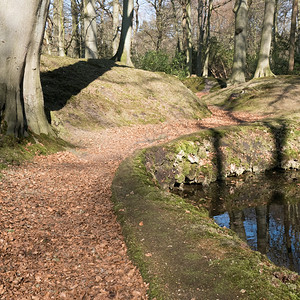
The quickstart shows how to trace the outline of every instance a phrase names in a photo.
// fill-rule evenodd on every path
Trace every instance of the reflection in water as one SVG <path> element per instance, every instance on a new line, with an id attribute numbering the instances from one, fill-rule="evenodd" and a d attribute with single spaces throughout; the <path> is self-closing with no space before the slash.
<path id="1" fill-rule="evenodd" d="M 199 188 L 192 190 L 191 186 L 183 191 L 181 195 L 190 198 L 195 202 L 197 197 L 201 199 L 205 198 L 211 204 L 208 208 L 212 217 L 213 217 L 218 225 L 227 227 L 235 231 L 242 239 L 246 240 L 251 248 L 267 255 L 269 259 L 278 265 L 287 267 L 300 274 L 300 204 L 299 173 L 291 176 L 280 174 L 264 177 L 245 179 L 237 179 L 213 185 L 208 188 Z"/>

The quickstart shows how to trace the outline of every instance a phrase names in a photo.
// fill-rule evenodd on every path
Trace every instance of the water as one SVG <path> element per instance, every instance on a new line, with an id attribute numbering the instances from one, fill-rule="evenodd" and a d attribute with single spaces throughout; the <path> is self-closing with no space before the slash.
<path id="1" fill-rule="evenodd" d="M 300 274 L 300 176 L 299 172 L 288 172 L 284 173 L 270 173 L 265 175 L 255 176 L 244 176 L 240 178 L 230 178 L 223 182 L 211 184 L 208 188 L 197 185 L 189 185 L 185 186 L 183 191 L 175 191 L 183 197 L 191 200 L 195 205 L 204 206 L 209 210 L 210 214 L 218 225 L 229 228 L 235 231 L 241 238 L 245 240 L 252 249 L 267 255 L 269 259 L 279 266 L 284 266 Z"/>

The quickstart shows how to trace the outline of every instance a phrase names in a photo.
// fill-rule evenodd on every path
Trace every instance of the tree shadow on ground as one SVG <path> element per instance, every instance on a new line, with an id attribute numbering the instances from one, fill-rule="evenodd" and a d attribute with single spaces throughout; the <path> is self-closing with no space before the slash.
<path id="1" fill-rule="evenodd" d="M 274 168 L 281 168 L 283 167 L 283 163 L 284 155 L 283 149 L 286 144 L 287 141 L 288 127 L 286 120 L 282 119 L 277 119 L 276 122 L 267 121 L 263 121 L 263 124 L 270 129 L 271 133 L 272 133 L 275 146 L 275 149 L 273 153 L 273 157 L 275 162 Z"/>
<path id="2" fill-rule="evenodd" d="M 50 111 L 57 111 L 63 108 L 72 97 L 78 94 L 92 82 L 116 65 L 113 61 L 105 60 L 89 59 L 88 61 L 79 61 L 74 64 L 66 66 L 50 71 L 41 73 L 41 80 L 44 97 L 44 101 L 45 111 L 49 122 L 51 122 Z"/>
<path id="3" fill-rule="evenodd" d="M 265 126 L 270 129 L 274 143 L 274 150 L 272 154 L 274 162 L 273 166 L 270 167 L 273 169 L 282 169 L 284 161 L 284 147 L 287 143 L 288 131 L 289 130 L 287 121 L 283 119 L 278 119 L 274 120 L 265 120 L 260 122 Z M 212 134 L 214 150 L 215 155 L 214 159 L 217 170 L 217 180 L 221 183 L 224 179 L 224 158 L 223 153 L 221 148 L 226 146 L 222 144 L 222 135 L 221 131 L 216 128 L 211 128 L 201 125 L 200 124 L 199 128 L 209 130 Z M 236 118 L 239 122 L 240 125 L 247 126 L 243 120 Z M 244 138 L 247 139 L 247 137 Z"/>

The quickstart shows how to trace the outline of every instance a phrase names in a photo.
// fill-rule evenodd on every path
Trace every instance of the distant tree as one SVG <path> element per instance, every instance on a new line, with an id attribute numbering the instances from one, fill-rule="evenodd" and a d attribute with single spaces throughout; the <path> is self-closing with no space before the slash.
<path id="1" fill-rule="evenodd" d="M 204 63 L 203 64 L 202 76 L 204 77 L 208 77 L 209 69 L 209 62 L 210 44 L 211 46 L 210 39 L 211 34 L 210 31 L 211 21 L 211 17 L 213 6 L 213 0 L 209 0 L 207 7 L 207 17 L 205 29 L 204 41 L 203 45 L 203 49 L 202 53 L 203 55 L 202 59 Z"/>
<path id="2" fill-rule="evenodd" d="M 182 27 L 183 39 L 182 37 L 183 43 L 183 51 L 185 52 L 186 56 L 186 62 L 189 75 L 191 75 L 192 69 L 192 33 L 191 12 L 191 0 L 180 0 L 180 1 L 182 8 Z"/>
<path id="3" fill-rule="evenodd" d="M 233 83 L 245 82 L 246 58 L 246 48 L 247 30 L 248 14 L 249 4 L 247 0 L 236 0 L 234 8 L 235 18 L 235 24 L 234 47 L 234 55 L 232 73 L 230 80 Z"/>
<path id="4" fill-rule="evenodd" d="M 298 8 L 298 0 L 293 0 L 292 14 L 291 19 L 290 41 L 289 50 L 289 72 L 292 72 L 294 69 L 295 52 L 296 40 L 296 27 Z"/>
<path id="5" fill-rule="evenodd" d="M 25 135 L 28 127 L 32 131 L 38 134 L 44 133 L 48 134 L 52 132 L 45 115 L 43 97 L 40 79 L 40 71 L 39 67 L 40 59 L 40 51 L 45 25 L 49 4 L 49 0 L 21 0 L 17 1 L 7 0 L 1 0 L 0 23 L 0 34 L 1 38 L 0 57 L 0 120 L 5 134 L 18 136 L 20 137 Z"/>
<path id="6" fill-rule="evenodd" d="M 113 38 L 112 43 L 113 55 L 115 55 L 118 49 L 118 45 L 119 39 L 118 40 L 119 24 L 119 11 L 120 9 L 119 0 L 113 0 Z"/>
<path id="7" fill-rule="evenodd" d="M 65 31 L 64 30 L 64 17 L 63 4 L 64 4 L 63 0 L 54 0 L 53 3 L 53 36 L 54 42 L 55 52 L 57 55 L 62 57 L 65 56 L 65 49 L 64 45 L 65 39 L 64 35 Z"/>
<path id="8" fill-rule="evenodd" d="M 275 4 L 275 0 L 265 0 L 265 4 L 264 19 L 262 32 L 260 48 L 258 62 L 254 77 L 255 78 L 263 77 L 274 76 L 274 75 L 271 70 L 270 65 L 270 55 L 272 36 L 272 30 L 274 18 Z"/>
<path id="9" fill-rule="evenodd" d="M 72 57 L 77 58 L 81 57 L 80 56 L 80 44 L 79 23 L 79 13 L 80 9 L 78 5 L 76 0 L 71 0 L 71 6 L 72 26 L 72 39 L 71 43 L 72 47 Z"/>
<path id="10" fill-rule="evenodd" d="M 85 52 L 85 58 L 89 58 L 94 59 L 98 58 L 97 41 L 97 32 L 96 15 L 95 0 L 84 0 L 84 30 Z"/>
<path id="11" fill-rule="evenodd" d="M 148 0 L 148 3 L 153 7 L 155 11 L 155 15 L 157 35 L 156 47 L 156 51 L 159 51 L 161 48 L 162 42 L 165 26 L 164 14 L 163 10 L 164 6 L 164 0 Z"/>
<path id="12" fill-rule="evenodd" d="M 131 60 L 131 43 L 132 27 L 134 8 L 134 1 L 132 0 L 124 0 L 123 7 L 123 11 L 122 24 L 120 40 L 118 49 L 117 53 L 113 56 L 112 60 L 119 61 L 129 66 L 133 66 L 133 64 Z"/>

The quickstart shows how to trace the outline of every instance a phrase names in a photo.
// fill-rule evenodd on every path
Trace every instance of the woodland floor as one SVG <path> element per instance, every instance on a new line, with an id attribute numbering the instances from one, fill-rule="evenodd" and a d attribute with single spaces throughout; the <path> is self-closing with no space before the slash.
<path id="1" fill-rule="evenodd" d="M 215 107 L 209 107 L 214 115 L 201 121 L 180 120 L 176 122 L 115 128 L 92 132 L 78 130 L 73 132 L 70 141 L 78 147 L 72 152 L 62 152 L 48 156 L 40 156 L 18 167 L 14 167 L 4 170 L 0 185 L 0 299 L 146 299 L 147 286 L 143 281 L 138 269 L 133 265 L 127 255 L 127 249 L 123 239 L 120 226 L 112 210 L 110 186 L 116 170 L 121 161 L 136 150 L 171 140 L 177 137 L 207 128 L 258 120 L 257 116 L 244 113 L 230 113 L 220 110 Z"/>

